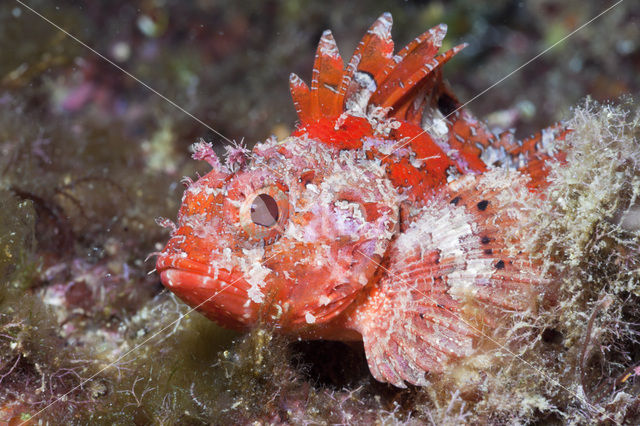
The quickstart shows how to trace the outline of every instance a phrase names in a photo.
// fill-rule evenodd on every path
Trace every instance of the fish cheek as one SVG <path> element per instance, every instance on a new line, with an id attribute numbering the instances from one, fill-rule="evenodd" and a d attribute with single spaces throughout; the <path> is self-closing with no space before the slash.
<path id="1" fill-rule="evenodd" d="M 275 256 L 266 262 L 265 266 L 273 271 L 271 275 L 273 279 L 270 284 L 272 292 L 283 311 L 283 316 L 280 323 L 294 332 L 311 324 L 319 324 L 329 321 L 339 314 L 353 299 L 360 285 L 353 285 L 351 266 L 352 262 L 350 244 L 340 243 L 334 239 L 321 238 L 312 242 L 283 238 L 266 251 L 265 258 L 274 252 Z"/>
<path id="2" fill-rule="evenodd" d="M 384 257 L 384 255 L 390 246 L 391 241 L 397 233 L 399 212 L 391 206 L 374 203 L 366 203 L 362 206 L 366 212 L 369 226 L 368 231 L 365 235 L 369 238 L 360 241 L 353 245 L 351 254 L 352 258 L 352 263 L 351 268 L 355 279 L 364 287 L 375 280 L 376 273 L 379 269 Z"/>
<path id="3" fill-rule="evenodd" d="M 318 247 L 305 247 L 307 255 L 301 250 L 298 260 L 287 265 L 290 279 L 281 281 L 278 286 L 281 291 L 281 304 L 289 307 L 287 314 L 286 322 L 292 330 L 299 330 L 327 323 L 336 318 L 355 301 L 358 295 L 374 276 L 381 258 L 374 255 L 373 259 L 364 256 L 354 249 L 361 243 L 340 244 L 333 241 L 329 252 L 320 254 L 328 260 L 318 264 Z"/>

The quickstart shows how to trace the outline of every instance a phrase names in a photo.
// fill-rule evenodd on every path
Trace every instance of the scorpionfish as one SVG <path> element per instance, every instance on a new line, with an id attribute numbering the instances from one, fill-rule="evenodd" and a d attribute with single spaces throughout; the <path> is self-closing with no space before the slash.
<path id="1" fill-rule="evenodd" d="M 229 147 L 223 164 L 208 143 L 195 144 L 194 158 L 208 161 L 213 170 L 193 183 L 189 180 L 171 237 L 156 262 L 163 284 L 185 302 L 224 327 L 242 331 L 263 323 L 280 333 L 299 338 L 362 341 L 370 371 L 377 380 L 399 386 L 427 384 L 426 373 L 435 374 L 496 344 L 495 335 L 512 317 L 539 309 L 550 296 L 552 285 L 524 246 L 529 231 L 520 225 L 525 222 L 547 184 L 548 159 L 562 156 L 553 146 L 568 131 L 558 124 L 524 141 L 517 141 L 511 131 L 494 132 L 464 109 L 443 80 L 440 68 L 466 45 L 438 54 L 447 27 L 443 24 L 434 27 L 394 54 L 390 14 L 384 13 L 370 27 L 345 67 L 331 32 L 325 30 L 317 48 L 310 87 L 293 73 L 290 78 L 290 89 L 299 121 L 292 135 L 279 142 L 273 137 L 249 150 L 238 145 Z"/>

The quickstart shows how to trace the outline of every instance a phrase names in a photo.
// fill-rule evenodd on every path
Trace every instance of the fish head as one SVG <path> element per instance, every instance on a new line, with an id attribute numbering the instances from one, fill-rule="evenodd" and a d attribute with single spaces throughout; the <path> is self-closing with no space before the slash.
<path id="1" fill-rule="evenodd" d="M 389 244 L 397 231 L 399 198 L 379 162 L 367 159 L 363 151 L 339 149 L 303 135 L 290 137 L 280 142 L 273 139 L 257 145 L 251 153 L 237 149 L 231 151 L 223 167 L 210 149 L 209 154 L 199 154 L 214 166 L 212 171 L 191 184 L 185 191 L 178 217 L 177 227 L 157 261 L 157 267 L 164 285 L 188 304 L 226 328 L 242 330 L 263 322 L 272 325 L 284 333 L 300 335 L 329 323 L 352 304 L 362 290 L 373 281 Z"/>

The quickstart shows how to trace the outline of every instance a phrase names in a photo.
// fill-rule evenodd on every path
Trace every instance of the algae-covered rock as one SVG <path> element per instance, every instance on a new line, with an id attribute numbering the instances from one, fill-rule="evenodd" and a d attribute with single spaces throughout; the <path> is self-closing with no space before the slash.
<path id="1" fill-rule="evenodd" d="M 7 190 L 0 190 L 0 278 L 0 309 L 12 295 L 21 293 L 28 287 L 37 263 L 35 253 L 35 212 L 30 201 L 20 200 Z"/>

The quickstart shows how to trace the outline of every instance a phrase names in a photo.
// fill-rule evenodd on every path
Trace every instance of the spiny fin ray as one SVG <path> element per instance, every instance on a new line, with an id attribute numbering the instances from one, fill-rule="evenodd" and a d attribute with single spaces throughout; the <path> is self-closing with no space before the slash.
<path id="1" fill-rule="evenodd" d="M 425 54 L 425 57 L 408 57 L 400 63 L 398 65 L 381 86 L 371 97 L 370 103 L 384 108 L 393 107 L 404 97 L 412 91 L 421 85 L 422 82 L 427 81 L 427 77 L 437 70 L 461 50 L 467 46 L 466 44 L 461 44 L 433 58 L 430 51 L 420 52 L 414 50 L 415 55 Z M 432 81 L 431 86 L 422 88 L 422 92 L 432 90 L 434 86 L 439 81 Z M 417 96 L 414 92 L 412 99 Z"/>
<path id="2" fill-rule="evenodd" d="M 312 118 L 309 116 L 310 108 L 310 92 L 309 88 L 306 84 L 300 77 L 293 73 L 289 77 L 290 91 L 296 112 L 301 122 L 307 122 Z"/>
<path id="3" fill-rule="evenodd" d="M 344 71 L 344 64 L 335 41 L 331 33 L 328 29 L 323 34 L 318 45 L 314 65 L 311 86 L 311 114 L 312 118 L 326 117 L 339 115 L 342 111 L 342 103 L 343 97 L 339 91 Z"/>

